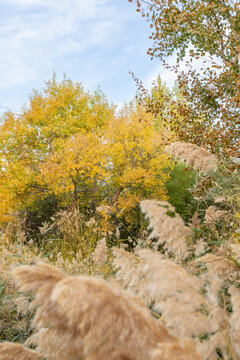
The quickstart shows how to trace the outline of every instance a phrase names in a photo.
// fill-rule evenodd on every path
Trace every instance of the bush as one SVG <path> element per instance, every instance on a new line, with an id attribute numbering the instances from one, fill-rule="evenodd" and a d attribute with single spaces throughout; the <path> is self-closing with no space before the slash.
<path id="1" fill-rule="evenodd" d="M 197 202 L 194 198 L 191 192 L 191 189 L 197 180 L 197 175 L 196 171 L 187 166 L 183 163 L 176 163 L 170 175 L 170 179 L 167 181 L 166 186 L 168 193 L 169 200 L 170 204 L 174 206 L 177 212 L 182 216 L 185 221 L 188 221 L 192 217 L 196 210 L 197 206 Z"/>

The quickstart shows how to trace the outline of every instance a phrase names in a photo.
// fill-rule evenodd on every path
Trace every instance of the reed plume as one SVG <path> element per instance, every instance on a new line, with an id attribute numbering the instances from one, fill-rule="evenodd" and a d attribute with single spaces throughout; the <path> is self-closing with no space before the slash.
<path id="1" fill-rule="evenodd" d="M 108 257 L 108 251 L 106 243 L 106 238 L 103 238 L 98 242 L 96 247 L 92 254 L 92 258 L 95 263 L 99 265 L 101 265 L 105 262 L 107 261 Z"/>
<path id="2" fill-rule="evenodd" d="M 215 227 L 216 213 L 214 206 L 210 206 L 206 209 L 205 214 L 205 222 L 206 226 L 210 227 L 208 228 L 213 228 Z"/>
<path id="3" fill-rule="evenodd" d="M 31 350 L 25 347 L 21 344 L 17 344 L 8 342 L 3 342 L 5 343 L 0 343 L 0 359 L 3 360 L 39 360 L 43 358 L 43 357 L 40 353 L 33 350 Z"/>
<path id="4" fill-rule="evenodd" d="M 152 229 L 150 234 L 149 239 L 157 239 L 156 245 L 163 244 L 165 249 L 166 249 L 176 255 L 178 261 L 188 256 L 188 250 L 186 240 L 187 237 L 190 233 L 190 229 L 184 225 L 184 222 L 180 215 L 176 213 L 174 208 L 168 202 L 164 201 L 149 200 L 145 200 L 140 203 L 142 212 L 145 214 L 149 221 L 149 228 Z"/>
<path id="5" fill-rule="evenodd" d="M 232 278 L 235 274 L 236 276 L 240 269 L 239 266 L 228 258 L 226 253 L 220 251 L 215 254 L 210 253 L 200 257 L 190 264 L 189 268 L 191 271 L 198 270 L 199 272 L 199 268 L 208 269 L 208 271 L 215 274 L 220 277 L 223 281 L 230 277 Z"/>
<path id="6" fill-rule="evenodd" d="M 208 269 L 208 273 L 216 274 L 222 281 L 222 283 L 227 280 L 233 280 L 240 281 L 240 244 L 230 244 L 225 245 L 221 246 L 218 250 L 213 253 L 209 253 L 202 256 L 198 258 L 191 263 L 189 267 L 190 271 L 199 271 L 199 268 Z"/>
<path id="7" fill-rule="evenodd" d="M 32 341 L 43 352 L 47 359 L 62 360 L 97 360 L 101 359 L 118 360 L 169 360 L 168 354 L 179 353 L 179 359 L 191 360 L 193 355 L 195 359 L 200 359 L 190 342 L 182 343 L 174 336 L 169 334 L 166 328 L 155 320 L 140 300 L 126 291 L 108 284 L 104 280 L 82 276 L 78 277 L 67 276 L 55 268 L 40 263 L 36 266 L 23 266 L 15 269 L 14 274 L 23 290 L 34 290 L 36 294 L 36 302 L 41 305 L 37 310 L 34 322 L 39 332 L 33 336 Z"/>
<path id="8" fill-rule="evenodd" d="M 212 171 L 217 171 L 217 160 L 206 150 L 194 144 L 187 143 L 176 141 L 167 146 L 166 151 L 178 157 L 181 161 L 185 161 L 187 165 L 192 167 L 196 170 L 199 170 L 205 173 Z"/>
<path id="9" fill-rule="evenodd" d="M 174 343 L 162 344 L 160 348 L 154 351 L 151 360 L 194 360 L 206 360 L 206 359 L 199 355 L 193 348 L 193 343 L 187 339 L 181 339 L 180 344 Z"/>
<path id="10" fill-rule="evenodd" d="M 146 302 L 150 306 L 162 315 L 168 328 L 173 333 L 178 336 L 185 337 L 198 336 L 207 332 L 213 332 L 218 331 L 222 318 L 222 312 L 216 302 L 215 290 L 213 296 L 209 296 L 209 288 L 205 287 L 205 295 L 202 295 L 200 290 L 203 288 L 203 282 L 195 276 L 191 276 L 181 267 L 170 259 L 166 259 L 161 253 L 146 249 L 137 251 L 137 255 L 127 253 L 122 249 L 114 249 L 115 260 L 114 261 L 115 265 L 118 270 L 116 277 L 123 287 L 141 296 Z M 206 285 L 209 282 L 205 281 Z"/>
<path id="11" fill-rule="evenodd" d="M 237 356 L 239 359 L 240 357 L 240 343 L 239 339 L 240 329 L 240 290 L 239 288 L 231 287 L 229 290 L 231 294 L 231 300 L 233 308 L 233 312 L 230 319 L 230 342 L 234 352 Z"/>
<path id="12" fill-rule="evenodd" d="M 21 296 L 15 299 L 14 301 L 17 307 L 17 312 L 18 314 L 22 314 L 25 315 L 29 310 L 30 302 L 25 296 L 21 295 Z"/>

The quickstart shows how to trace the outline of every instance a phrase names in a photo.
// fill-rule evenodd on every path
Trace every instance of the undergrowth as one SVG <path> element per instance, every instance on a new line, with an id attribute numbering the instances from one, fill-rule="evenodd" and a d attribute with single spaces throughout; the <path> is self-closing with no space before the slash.
<path id="1" fill-rule="evenodd" d="M 218 164 L 207 152 L 196 149 L 196 153 L 204 158 L 193 157 L 186 143 L 170 147 L 171 153 L 187 163 L 177 161 L 167 185 L 170 201 L 142 200 L 136 210 L 138 229 L 132 232 L 126 227 L 121 215 L 116 213 L 113 207 L 104 205 L 88 214 L 83 214 L 78 210 L 63 209 L 45 218 L 40 214 L 40 219 L 44 219 L 32 237 L 24 217 L 15 216 L 2 231 L 0 249 L 0 357 L 11 360 L 16 358 L 16 351 L 25 355 L 26 347 L 17 348 L 12 343 L 31 343 L 37 350 L 31 353 L 32 358 L 63 359 L 153 359 L 170 359 L 235 360 L 240 358 L 239 331 L 240 325 L 240 225 L 239 170 L 230 171 L 225 164 Z M 12 277 L 12 271 L 18 280 L 19 288 Z"/>

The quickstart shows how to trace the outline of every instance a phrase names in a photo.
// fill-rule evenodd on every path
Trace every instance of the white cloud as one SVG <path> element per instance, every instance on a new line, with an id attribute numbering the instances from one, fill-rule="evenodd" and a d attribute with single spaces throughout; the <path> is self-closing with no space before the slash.
<path id="1" fill-rule="evenodd" d="M 121 103 L 135 94 L 135 85 L 128 72 L 129 68 L 144 75 L 153 66 L 146 54 L 147 46 L 145 40 L 148 36 L 148 25 L 136 12 L 134 7 L 125 0 L 0 0 L 0 65 L 1 69 L 0 86 L 0 104 L 18 109 L 20 104 L 25 103 L 32 88 L 42 89 L 45 80 L 49 79 L 55 70 L 60 79 L 65 72 L 74 81 L 81 81 L 87 89 L 93 90 L 97 85 L 101 86 L 111 100 Z"/>
<path id="2" fill-rule="evenodd" d="M 0 89 L 6 88 L 14 85 L 25 84 L 30 81 L 42 78 L 49 68 L 53 69 L 62 57 L 86 56 L 83 54 L 89 49 L 102 46 L 111 40 L 111 30 L 113 26 L 114 10 L 113 6 L 109 4 L 107 0 L 40 0 L 4 0 L 1 6 L 5 3 L 9 10 L 13 11 L 14 6 L 15 13 L 5 18 L 0 28 L 0 46 L 1 50 L 0 61 L 1 72 Z"/>

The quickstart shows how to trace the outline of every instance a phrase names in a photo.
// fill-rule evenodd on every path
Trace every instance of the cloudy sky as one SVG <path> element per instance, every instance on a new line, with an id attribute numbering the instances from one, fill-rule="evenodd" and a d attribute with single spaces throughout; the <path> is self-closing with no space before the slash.
<path id="1" fill-rule="evenodd" d="M 143 82 L 145 86 L 149 86 L 158 73 L 171 86 L 174 78 L 165 71 L 157 60 L 152 61 L 146 53 L 152 42 L 148 39 L 150 32 L 148 23 L 137 13 L 134 5 L 125 0 L 0 0 L 0 69 L 0 106 L 20 110 L 22 105 L 28 102 L 28 98 L 33 88 L 41 90 L 44 85 L 44 81 L 50 79 L 54 71 L 57 75 L 57 79 L 61 80 L 64 73 L 74 81 L 82 82 L 85 88 L 92 91 L 99 85 L 110 101 L 120 105 L 134 96 L 136 88 L 134 82 L 129 74 L 129 70 L 133 71 Z M 0 107 L 0 114 L 5 110 Z"/>

